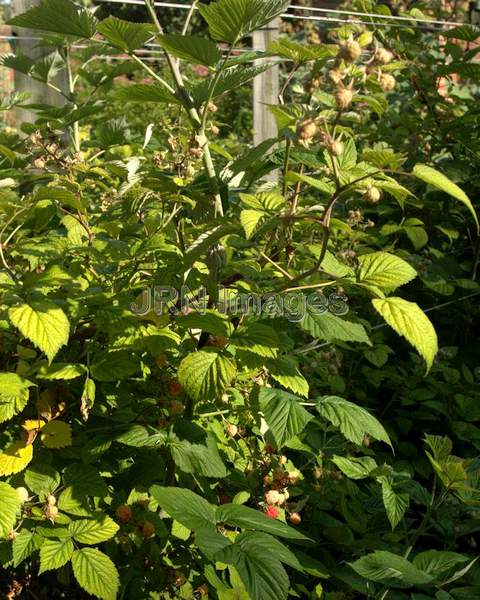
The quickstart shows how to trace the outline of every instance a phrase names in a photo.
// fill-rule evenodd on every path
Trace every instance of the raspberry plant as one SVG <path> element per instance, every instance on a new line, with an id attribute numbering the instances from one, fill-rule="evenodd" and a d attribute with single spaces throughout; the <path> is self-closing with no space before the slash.
<path id="1" fill-rule="evenodd" d="M 434 287 L 422 254 L 427 226 L 419 217 L 421 198 L 440 198 L 455 226 L 456 239 L 478 236 L 478 218 L 469 196 L 437 166 L 439 154 L 411 149 L 387 130 L 400 95 L 408 96 L 409 49 L 424 38 L 398 29 L 391 39 L 365 25 L 347 24 L 314 45 L 286 37 L 273 43 L 266 54 L 233 50 L 254 31 L 279 16 L 289 5 L 285 0 L 220 0 L 196 5 L 210 36 L 189 35 L 190 12 L 182 33 L 165 33 L 152 1 L 145 0 L 149 23 L 125 21 L 111 16 L 99 22 L 92 11 L 70 0 L 49 0 L 14 18 L 11 24 L 39 31 L 52 53 L 35 63 L 21 54 L 3 57 L 3 64 L 55 88 L 55 74 L 66 68 L 70 86 L 63 107 L 31 106 L 38 113 L 38 122 L 22 126 L 23 135 L 2 132 L 0 254 L 1 372 L 0 374 L 0 560 L 6 597 L 60 598 L 66 590 L 79 598 L 198 598 L 277 600 L 292 598 L 465 599 L 456 589 L 478 588 L 466 579 L 476 572 L 476 554 L 456 544 L 442 520 L 454 514 L 456 528 L 476 532 L 479 463 L 467 448 L 465 459 L 456 455 L 451 439 L 428 427 L 406 445 L 403 431 L 416 391 L 439 393 L 438 373 L 450 369 L 451 394 L 467 394 L 450 368 L 437 360 L 437 332 L 419 304 Z M 286 62 L 287 71 L 278 106 L 271 107 L 280 136 L 255 148 L 218 136 L 222 123 L 217 119 L 230 95 L 273 64 L 251 62 L 265 57 Z M 134 52 L 153 39 L 164 50 L 165 68 L 156 70 Z M 130 61 L 111 67 L 95 60 L 98 55 L 128 54 Z M 231 310 L 241 293 L 259 301 L 246 310 Z M 186 287 L 190 293 L 188 306 L 172 293 Z M 398 386 L 384 408 L 382 390 Z M 461 372 L 471 386 L 476 375 L 467 367 Z M 459 40 L 473 36 L 473 29 L 456 30 Z M 159 119 L 145 128 L 144 111 Z M 473 54 L 461 59 L 465 71 Z M 399 388 L 409 389 L 395 404 Z M 136 79 L 127 85 L 120 81 L 127 75 Z"/>

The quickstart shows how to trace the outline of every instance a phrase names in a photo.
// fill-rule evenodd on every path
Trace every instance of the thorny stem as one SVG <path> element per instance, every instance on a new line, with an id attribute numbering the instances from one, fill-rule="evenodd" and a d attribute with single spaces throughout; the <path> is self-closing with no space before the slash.
<path id="1" fill-rule="evenodd" d="M 175 93 L 175 89 L 173 88 L 154 71 L 136 55 L 132 52 L 130 55 L 132 59 L 140 65 L 141 65 L 143 69 L 147 72 L 156 80 L 164 86 L 169 92 L 173 94 Z"/>
<path id="2" fill-rule="evenodd" d="M 203 161 L 213 193 L 214 198 L 215 216 L 223 216 L 223 207 L 216 173 L 211 154 L 208 141 L 201 130 L 202 121 L 198 112 L 184 84 L 183 77 L 178 64 L 170 54 L 164 50 L 165 56 L 176 85 L 177 91 L 185 106 L 190 120 L 197 134 L 202 134 Z M 153 3 L 149 0 L 144 0 L 147 9 L 160 35 L 163 35 L 163 28 L 157 16 Z"/>
<path id="3" fill-rule="evenodd" d="M 185 36 L 188 30 L 191 20 L 196 9 L 197 8 L 198 0 L 194 0 L 191 5 L 190 9 L 187 15 L 182 31 L 182 35 L 184 35 Z"/>
<path id="4" fill-rule="evenodd" d="M 72 110 L 77 110 L 77 105 L 75 99 L 75 86 L 72 72 L 71 55 L 70 46 L 67 45 L 65 48 L 65 60 L 68 82 L 69 98 L 72 103 Z M 78 153 L 80 152 L 80 137 L 78 120 L 75 120 L 72 126 L 72 130 L 73 144 L 75 152 Z"/>
<path id="5" fill-rule="evenodd" d="M 4 245 L 6 246 L 13 236 L 18 230 L 20 226 L 15 229 L 8 237 L 6 241 L 3 240 L 3 235 L 9 226 L 19 215 L 27 210 L 27 208 L 23 208 L 18 211 L 7 221 L 3 227 L 0 232 L 0 261 L 6 271 L 12 279 L 14 281 L 18 280 L 18 276 L 10 267 L 7 262 L 3 251 L 4 249 Z"/>

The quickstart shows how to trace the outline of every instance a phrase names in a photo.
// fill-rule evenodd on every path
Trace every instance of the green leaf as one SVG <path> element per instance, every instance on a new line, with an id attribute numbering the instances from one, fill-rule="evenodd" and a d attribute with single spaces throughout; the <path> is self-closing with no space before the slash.
<path id="1" fill-rule="evenodd" d="M 158 503 L 168 514 L 171 517 L 186 527 L 192 530 L 211 527 L 215 524 L 215 508 L 205 499 L 188 489 L 163 487 L 155 485 L 150 488 L 150 493 Z"/>
<path id="2" fill-rule="evenodd" d="M 220 336 L 229 337 L 233 331 L 233 327 L 226 315 L 212 311 L 208 311 L 204 314 L 201 314 L 194 312 L 184 315 L 179 316 L 176 321 L 180 327 L 207 332 L 215 336 Z"/>
<path id="3" fill-rule="evenodd" d="M 355 480 L 361 480 L 369 477 L 372 472 L 377 468 L 377 464 L 373 458 L 369 457 L 343 457 L 334 455 L 331 460 L 348 478 Z"/>
<path id="4" fill-rule="evenodd" d="M 469 210 L 473 217 L 477 227 L 477 232 L 480 232 L 480 224 L 475 210 L 469 198 L 464 191 L 443 174 L 429 166 L 421 164 L 416 164 L 413 170 L 413 175 L 430 185 L 441 190 L 463 203 Z"/>
<path id="5" fill-rule="evenodd" d="M 364 255 L 358 257 L 359 265 L 357 272 L 357 281 L 367 285 L 378 287 L 388 292 L 392 291 L 414 279 L 417 275 L 416 271 L 405 261 L 394 255 L 383 252 L 377 252 Z"/>
<path id="6" fill-rule="evenodd" d="M 241 534 L 233 544 L 224 548 L 215 554 L 215 560 L 227 564 L 233 565 L 251 598 L 266 600 L 287 600 L 289 584 L 288 576 L 277 555 L 274 544 L 268 549 L 263 536 L 258 537 L 257 534 Z"/>
<path id="7" fill-rule="evenodd" d="M 91 10 L 80 7 L 70 0 L 43 0 L 38 6 L 34 6 L 25 12 L 15 17 L 9 21 L 9 24 L 14 26 L 40 30 L 83 38 L 91 38 L 95 34 L 96 24 L 96 20 Z"/>
<path id="8" fill-rule="evenodd" d="M 120 350 L 118 351 L 106 351 L 96 355 L 93 363 L 91 366 L 91 375 L 93 379 L 100 381 L 104 381 L 108 382 L 126 379 L 138 372 L 140 367 L 138 361 L 128 350 Z"/>
<path id="9" fill-rule="evenodd" d="M 446 436 L 440 436 L 428 434 L 425 434 L 425 442 L 431 450 L 436 461 L 442 462 L 448 458 L 452 452 L 453 448 L 452 441 Z"/>
<path id="10" fill-rule="evenodd" d="M 344 436 L 355 444 L 362 445 L 364 441 L 365 434 L 369 435 L 373 438 L 384 442 L 392 447 L 390 439 L 387 433 L 379 421 L 363 408 L 344 399 L 336 396 L 325 396 L 317 400 L 316 408 L 321 416 L 340 429 Z"/>
<path id="11" fill-rule="evenodd" d="M 40 549 L 40 568 L 38 573 L 39 575 L 48 570 L 56 570 L 68 563 L 74 552 L 74 545 L 72 541 L 69 537 L 57 540 L 53 539 L 48 539 L 44 541 Z"/>
<path id="12" fill-rule="evenodd" d="M 216 40 L 229 42 L 233 44 L 250 33 L 268 24 L 286 10 L 289 4 L 288 0 L 219 0 L 208 5 L 199 4 L 199 11 L 208 24 L 211 36 Z"/>
<path id="13" fill-rule="evenodd" d="M 308 305 L 305 316 L 299 323 L 300 327 L 311 334 L 315 338 L 331 342 L 338 341 L 366 343 L 371 346 L 371 343 L 363 325 L 345 320 L 327 310 L 316 310 Z"/>
<path id="14" fill-rule="evenodd" d="M 0 481 L 0 539 L 6 538 L 13 528 L 16 522 L 17 515 L 17 511 L 19 511 L 21 505 L 20 498 L 15 489 L 8 484 Z"/>
<path id="15" fill-rule="evenodd" d="M 87 367 L 80 364 L 57 363 L 49 366 L 42 365 L 37 374 L 37 378 L 49 380 L 69 380 L 74 379 L 83 375 L 87 372 Z"/>
<path id="16" fill-rule="evenodd" d="M 406 511 L 409 505 L 409 494 L 398 493 L 393 489 L 391 485 L 387 480 L 382 480 L 382 496 L 385 509 L 393 531 L 403 518 Z"/>
<path id="17" fill-rule="evenodd" d="M 119 101 L 128 102 L 148 102 L 163 103 L 180 104 L 180 101 L 164 87 L 158 84 L 133 84 L 118 88 L 115 92 L 115 96 Z"/>
<path id="18" fill-rule="evenodd" d="M 215 43 L 208 39 L 203 37 L 190 35 L 191 36 L 185 36 L 178 34 L 164 34 L 166 35 L 157 36 L 156 41 L 169 53 L 179 58 L 195 64 L 201 64 L 208 67 L 212 67 L 220 61 L 222 54 Z"/>
<path id="19" fill-rule="evenodd" d="M 92 511 L 89 508 L 84 494 L 77 488 L 73 486 L 68 486 L 63 490 L 58 499 L 57 505 L 58 509 L 69 514 L 80 516 L 90 516 Z"/>
<path id="20" fill-rule="evenodd" d="M 463 40 L 469 42 L 476 42 L 480 36 L 480 27 L 474 25 L 467 24 L 455 27 L 450 29 L 445 32 L 445 37 L 449 39 Z"/>
<path id="21" fill-rule="evenodd" d="M 262 65 L 239 67 L 224 70 L 221 74 L 215 86 L 213 97 L 214 99 L 224 94 L 233 89 L 235 89 L 244 85 L 257 76 L 272 67 L 272 63 L 267 63 Z M 191 93 L 197 106 L 199 106 L 209 98 L 210 92 L 211 81 L 208 79 L 198 84 L 191 89 Z"/>
<path id="22" fill-rule="evenodd" d="M 51 465 L 40 463 L 31 465 L 25 472 L 24 477 L 25 484 L 33 493 L 38 495 L 42 494 L 45 495 L 52 494 L 59 486 L 61 482 L 60 474 Z"/>
<path id="23" fill-rule="evenodd" d="M 8 68 L 27 75 L 29 74 L 32 68 L 35 63 L 32 59 L 21 53 L 5 55 L 1 58 L 0 63 L 3 67 Z"/>
<path id="24" fill-rule="evenodd" d="M 230 357 L 214 349 L 205 349 L 193 353 L 184 358 L 180 365 L 178 372 L 178 379 L 188 395 L 195 400 L 212 400 L 219 396 L 232 381 L 236 374 L 236 365 L 234 360 Z"/>
<path id="25" fill-rule="evenodd" d="M 296 64 L 302 64 L 307 62 L 335 56 L 338 52 L 338 48 L 334 45 L 321 44 L 307 45 L 293 40 L 287 37 L 283 37 L 270 43 L 268 49 L 268 53 L 275 55 L 291 60 Z"/>
<path id="26" fill-rule="evenodd" d="M 42 543 L 42 537 L 23 528 L 13 541 L 12 547 L 13 557 L 13 565 L 15 568 L 24 560 L 28 557 L 40 547 Z"/>
<path id="27" fill-rule="evenodd" d="M 77 541 L 83 544 L 97 544 L 108 540 L 115 536 L 119 529 L 119 527 L 108 515 L 102 515 L 94 519 L 72 521 L 69 526 L 69 530 L 73 538 Z"/>
<path id="28" fill-rule="evenodd" d="M 258 531 L 270 534 L 287 539 L 308 541 L 308 538 L 297 530 L 278 520 L 268 518 L 267 516 L 258 510 L 239 504 L 224 504 L 216 508 L 215 519 L 216 523 L 221 523 L 244 529 Z"/>
<path id="29" fill-rule="evenodd" d="M 90 548 L 83 548 L 74 552 L 71 559 L 74 576 L 81 587 L 90 594 L 102 600 L 115 600 L 119 589 L 119 576 L 116 567 L 109 557 L 96 549 Z"/>
<path id="30" fill-rule="evenodd" d="M 240 327 L 231 338 L 231 343 L 238 348 L 258 355 L 263 357 L 274 358 L 277 356 L 280 349 L 280 341 L 276 331 L 273 327 L 259 323 L 250 323 L 244 327 Z"/>
<path id="31" fill-rule="evenodd" d="M 325 181 L 317 179 L 307 175 L 290 171 L 287 174 L 287 181 L 291 183 L 294 182 L 300 182 L 305 183 L 310 186 L 320 191 L 329 196 L 336 190 L 333 184 L 326 180 Z"/>
<path id="32" fill-rule="evenodd" d="M 29 387 L 33 386 L 34 384 L 14 373 L 0 373 L 0 423 L 10 419 L 24 409 L 29 399 Z"/>
<path id="33" fill-rule="evenodd" d="M 295 394 L 298 394 L 307 398 L 309 393 L 309 386 L 308 382 L 298 369 L 293 359 L 289 357 L 283 356 L 268 362 L 268 371 L 271 377 L 281 385 Z"/>
<path id="34" fill-rule="evenodd" d="M 80 463 L 73 463 L 68 466 L 64 473 L 64 481 L 67 486 L 72 486 L 78 496 L 81 497 L 87 495 L 102 498 L 107 495 L 108 491 L 105 483 L 95 467 L 94 467 Z"/>
<path id="35" fill-rule="evenodd" d="M 372 304 L 377 311 L 392 328 L 414 346 L 426 362 L 428 372 L 438 351 L 438 341 L 436 333 L 431 322 L 417 304 L 405 300 L 397 297 L 382 299 L 373 299 Z"/>
<path id="36" fill-rule="evenodd" d="M 226 477 L 228 473 L 218 451 L 216 443 L 213 439 L 208 439 L 207 445 L 199 444 L 193 444 L 186 440 L 177 440 L 173 439 L 169 444 L 173 459 L 175 463 L 181 471 L 212 478 L 222 478 Z"/>
<path id="37" fill-rule="evenodd" d="M 97 25 L 97 31 L 102 34 L 107 41 L 114 47 L 126 52 L 131 52 L 145 45 L 153 36 L 153 25 L 149 23 L 139 23 L 123 20 L 114 16 L 109 16 Z"/>
<path id="38" fill-rule="evenodd" d="M 416 555 L 412 562 L 415 567 L 422 571 L 431 575 L 435 578 L 437 578 L 442 574 L 459 565 L 469 562 L 469 557 L 463 555 L 455 552 L 433 550 L 429 550 Z"/>
<path id="39" fill-rule="evenodd" d="M 409 561 L 399 556 L 387 551 L 377 551 L 359 559 L 350 565 L 358 574 L 367 579 L 395 588 L 408 588 L 417 585 L 424 585 L 428 584 L 433 580 L 432 576 L 419 570 Z"/>
<path id="40" fill-rule="evenodd" d="M 262 387 L 259 391 L 259 405 L 266 422 L 278 448 L 282 447 L 291 439 L 303 431 L 307 423 L 313 418 L 304 407 L 300 405 L 301 399 L 289 393 L 278 389 Z"/>
<path id="41" fill-rule="evenodd" d="M 63 310 L 51 301 L 43 300 L 45 301 L 34 302 L 10 308 L 8 312 L 10 320 L 14 326 L 18 328 L 22 335 L 28 339 L 37 347 L 45 353 L 50 363 L 61 347 L 68 343 L 70 327 L 69 322 Z"/>
<path id="42" fill-rule="evenodd" d="M 243 209 L 240 214 L 240 222 L 245 232 L 245 235 L 247 240 L 251 238 L 260 221 L 268 214 L 264 211 L 257 210 L 251 209 Z"/>

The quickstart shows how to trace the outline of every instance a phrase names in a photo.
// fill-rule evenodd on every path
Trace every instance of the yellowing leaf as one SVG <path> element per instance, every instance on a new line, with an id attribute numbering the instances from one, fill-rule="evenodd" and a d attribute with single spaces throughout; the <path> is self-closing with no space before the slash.
<path id="1" fill-rule="evenodd" d="M 10 320 L 14 326 L 18 328 L 21 333 L 41 350 L 45 353 L 50 363 L 61 347 L 68 343 L 69 335 L 69 322 L 63 310 L 54 303 L 49 301 L 30 303 L 10 308 L 8 312 Z"/>
<path id="2" fill-rule="evenodd" d="M 23 423 L 22 427 L 27 431 L 32 431 L 39 430 L 45 425 L 45 421 L 41 420 L 37 420 L 33 419 L 35 420 L 27 420 Z"/>
<path id="3" fill-rule="evenodd" d="M 9 475 L 17 473 L 21 471 L 29 464 L 33 457 L 33 446 L 30 444 L 26 445 L 23 441 L 16 441 L 7 446 L 0 455 L 0 475 Z"/>
<path id="4" fill-rule="evenodd" d="M 405 300 L 397 297 L 393 297 L 385 299 L 376 299 L 372 300 L 373 306 L 390 326 L 400 335 L 404 337 L 409 343 L 413 345 L 425 360 L 427 365 L 427 372 L 431 367 L 435 356 L 438 350 L 438 342 L 437 335 L 433 326 L 429 319 L 417 304 Z"/>
<path id="5" fill-rule="evenodd" d="M 43 427 L 41 438 L 43 444 L 48 448 L 56 449 L 57 448 L 63 448 L 72 445 L 72 441 L 71 426 L 65 422 L 59 421 L 51 421 Z"/>

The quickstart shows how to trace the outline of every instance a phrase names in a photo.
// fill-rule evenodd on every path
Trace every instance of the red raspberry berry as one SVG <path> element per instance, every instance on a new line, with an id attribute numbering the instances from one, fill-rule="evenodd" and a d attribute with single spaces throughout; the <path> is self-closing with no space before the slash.
<path id="1" fill-rule="evenodd" d="M 127 523 L 132 520 L 133 514 L 131 508 L 128 506 L 119 506 L 116 511 L 116 515 L 119 521 L 123 523 Z"/>
<path id="2" fill-rule="evenodd" d="M 168 393 L 172 396 L 177 396 L 182 393 L 183 388 L 177 379 L 174 379 L 169 382 L 168 387 Z"/>
<path id="3" fill-rule="evenodd" d="M 277 519 L 280 513 L 279 512 L 278 508 L 277 508 L 274 506 L 268 506 L 265 512 L 265 514 L 268 518 L 273 519 Z"/>

